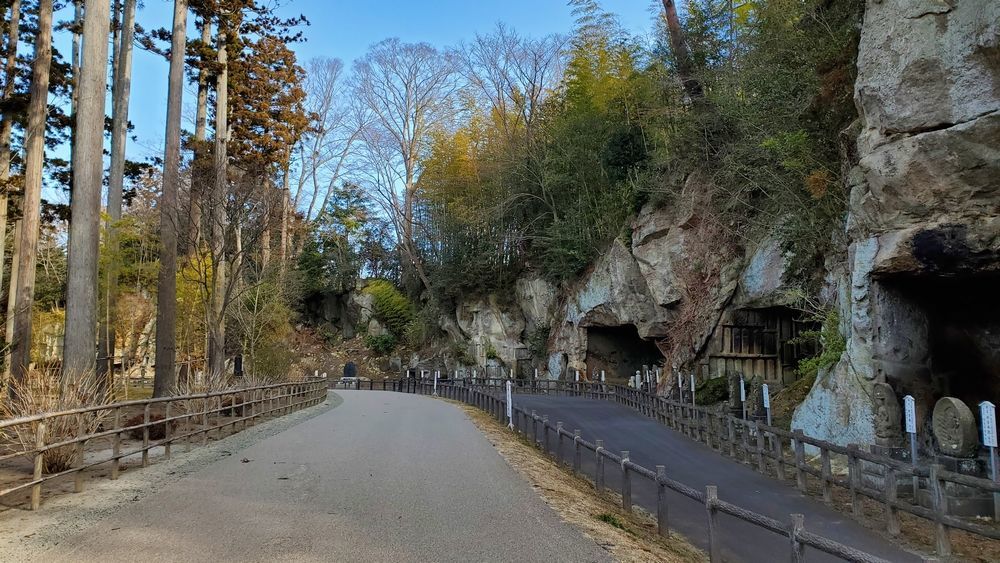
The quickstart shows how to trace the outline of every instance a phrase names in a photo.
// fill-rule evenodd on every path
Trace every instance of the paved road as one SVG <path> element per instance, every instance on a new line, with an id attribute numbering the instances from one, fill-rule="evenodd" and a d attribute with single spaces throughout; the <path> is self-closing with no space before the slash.
<path id="1" fill-rule="evenodd" d="M 789 514 L 804 513 L 806 529 L 893 561 L 920 561 L 920 558 L 902 550 L 845 516 L 814 500 L 803 496 L 793 487 L 758 473 L 752 469 L 722 456 L 711 449 L 625 407 L 605 401 L 581 398 L 515 395 L 515 405 L 548 416 L 551 423 L 562 421 L 567 430 L 580 429 L 585 440 L 603 439 L 606 448 L 613 451 L 629 450 L 631 460 L 652 470 L 657 464 L 665 465 L 668 476 L 701 491 L 708 484 L 717 485 L 721 499 L 782 521 L 790 521 Z M 723 514 L 721 523 L 725 560 L 768 563 L 787 559 L 789 554 L 788 539 Z M 704 506 L 676 493 L 669 492 L 669 524 L 701 548 L 707 548 L 707 520 Z M 655 514 L 656 490 L 645 478 L 633 478 L 633 501 Z M 620 487 L 620 470 L 612 464 L 606 464 L 608 487 Z M 840 561 L 815 550 L 807 549 L 807 561 Z M 594 459 L 586 455 L 584 470 L 593 475 Z M 568 445 L 564 455 L 571 455 Z M 554 436 L 549 443 L 555 447 Z"/>
<path id="2" fill-rule="evenodd" d="M 457 407 L 431 398 L 387 392 L 342 391 L 344 404 L 192 474 L 87 529 L 43 556 L 45 561 L 457 561 L 611 561 L 606 552 L 560 519 L 502 459 Z"/>

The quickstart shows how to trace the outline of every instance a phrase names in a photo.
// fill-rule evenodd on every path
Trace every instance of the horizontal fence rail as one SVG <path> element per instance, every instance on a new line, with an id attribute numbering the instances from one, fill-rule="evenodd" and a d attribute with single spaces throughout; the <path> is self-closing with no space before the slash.
<path id="1" fill-rule="evenodd" d="M 802 561 L 807 547 L 827 553 L 846 561 L 865 563 L 882 563 L 886 560 L 806 530 L 803 515 L 793 513 L 785 523 L 719 499 L 716 486 L 708 486 L 703 492 L 669 478 L 663 465 L 651 470 L 630 460 L 628 450 L 617 454 L 605 448 L 601 439 L 591 443 L 580 436 L 579 430 L 569 431 L 559 422 L 553 424 L 548 417 L 513 406 L 509 421 L 516 432 L 547 454 L 554 455 L 558 462 L 571 468 L 577 474 L 590 480 L 599 493 L 607 489 L 607 469 L 617 467 L 621 478 L 620 492 L 623 511 L 632 512 L 632 485 L 635 478 L 645 479 L 657 488 L 656 520 L 658 532 L 665 537 L 669 536 L 668 507 L 665 493 L 668 489 L 704 506 L 708 523 L 709 556 L 712 562 L 722 561 L 720 529 L 717 523 L 720 514 L 728 515 L 788 539 L 792 561 Z M 429 395 L 436 394 L 444 398 L 459 401 L 482 410 L 501 423 L 508 423 L 506 396 L 496 392 L 501 386 L 463 380 L 452 380 L 436 384 L 418 379 L 402 379 L 367 382 L 356 389 L 393 391 Z M 552 393 L 568 396 L 599 397 L 614 400 L 621 387 L 597 383 L 567 382 L 563 385 L 538 381 L 544 385 L 523 385 L 517 389 L 528 392 Z M 595 461 L 593 475 L 584 474 L 582 461 L 584 454 Z M 564 455 L 566 448 L 572 448 L 571 455 Z"/>
<path id="2" fill-rule="evenodd" d="M 844 446 L 807 436 L 800 430 L 789 431 L 751 420 L 746 420 L 709 408 L 671 400 L 645 391 L 614 384 L 549 380 L 533 382 L 522 380 L 513 384 L 513 392 L 601 398 L 627 407 L 712 448 L 720 453 L 749 465 L 765 475 L 772 475 L 781 481 L 793 475 L 797 488 L 808 495 L 810 479 L 819 480 L 823 502 L 833 503 L 833 488 L 838 487 L 849 492 L 852 515 L 860 518 L 863 512 L 862 499 L 867 498 L 881 505 L 887 531 L 892 537 L 901 534 L 900 511 L 921 518 L 934 525 L 936 552 L 946 557 L 952 553 L 950 530 L 956 529 L 994 540 L 1000 540 L 1000 529 L 948 514 L 947 502 L 944 492 L 948 482 L 969 487 L 984 495 L 1000 493 L 1000 482 L 945 470 L 937 465 L 915 465 L 851 445 Z M 501 395 L 506 392 L 506 380 L 498 379 L 455 380 L 457 385 L 471 385 L 486 392 Z M 921 483 L 929 493 L 931 508 L 920 505 L 915 495 L 910 499 L 898 497 L 898 486 L 912 482 L 915 492 Z M 806 445 L 818 450 L 819 467 L 812 466 L 806 456 Z M 846 476 L 833 473 L 834 461 L 847 468 Z"/>
<path id="3" fill-rule="evenodd" d="M 122 458 L 141 454 L 143 468 L 149 465 L 150 450 L 162 447 L 165 459 L 171 458 L 171 444 L 200 436 L 202 445 L 207 444 L 210 431 L 216 431 L 219 436 L 228 425 L 234 432 L 240 424 L 242 430 L 266 417 L 280 416 L 320 403 L 326 398 L 327 382 L 323 380 L 308 380 L 303 382 L 283 383 L 189 395 L 135 400 L 41 414 L 0 421 L 0 437 L 4 437 L 5 449 L 0 449 L 0 462 L 16 458 L 29 458 L 33 464 L 32 480 L 0 490 L 0 499 L 31 489 L 30 508 L 35 511 L 40 507 L 43 484 L 70 475 L 75 475 L 75 493 L 83 490 L 83 471 L 105 464 L 111 463 L 110 479 L 118 479 Z M 52 473 L 43 472 L 46 452 L 69 449 L 73 460 L 71 467 Z M 83 461 L 86 444 L 99 439 L 111 439 L 111 453 L 92 461 Z M 123 434 L 142 434 L 141 447 L 122 452 Z M 75 432 L 61 432 L 56 441 L 46 441 L 47 430 L 54 427 L 75 428 Z M 123 412 L 142 410 L 141 420 L 131 424 L 123 418 Z M 177 434 L 173 433 L 183 423 L 188 423 L 196 428 Z M 102 420 L 95 431 L 88 430 L 88 416 L 91 421 Z M 151 439 L 151 434 L 163 433 L 162 439 Z"/>

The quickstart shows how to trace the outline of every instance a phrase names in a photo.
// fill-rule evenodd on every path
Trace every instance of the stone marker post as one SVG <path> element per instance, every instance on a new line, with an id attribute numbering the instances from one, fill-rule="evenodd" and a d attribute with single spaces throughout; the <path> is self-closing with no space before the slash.
<path id="1" fill-rule="evenodd" d="M 915 401 L 911 394 L 904 397 L 904 410 L 905 430 L 909 436 L 911 459 L 911 463 L 914 469 L 917 469 L 917 450 Z M 918 498 L 919 488 L 918 476 L 915 471 L 912 480 L 914 502 L 916 503 Z"/>
<path id="2" fill-rule="evenodd" d="M 995 406 L 991 401 L 984 401 L 980 403 L 980 413 L 982 432 L 982 440 L 984 445 L 989 448 L 990 454 L 990 459 L 991 477 L 994 482 L 998 482 L 998 470 L 997 447 L 998 445 Z M 994 521 L 1000 521 L 1000 494 L 994 492 L 993 496 L 994 502 Z"/>

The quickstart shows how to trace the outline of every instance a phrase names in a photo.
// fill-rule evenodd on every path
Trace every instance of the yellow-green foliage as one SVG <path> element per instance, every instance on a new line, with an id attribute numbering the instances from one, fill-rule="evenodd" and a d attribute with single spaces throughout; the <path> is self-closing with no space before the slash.
<path id="1" fill-rule="evenodd" d="M 816 316 L 818 320 L 822 320 L 822 328 L 818 331 L 803 331 L 798 338 L 803 341 L 815 341 L 821 346 L 821 352 L 814 357 L 803 359 L 799 362 L 798 371 L 801 377 L 815 379 L 820 370 L 828 369 L 837 363 L 846 349 L 846 339 L 840 332 L 839 327 L 840 321 L 839 312 L 833 307 Z"/>
<path id="2" fill-rule="evenodd" d="M 396 287 L 386 280 L 375 280 L 364 287 L 364 292 L 373 296 L 373 316 L 381 323 L 395 336 L 399 338 L 405 335 L 406 331 L 414 316 L 412 304 Z"/>

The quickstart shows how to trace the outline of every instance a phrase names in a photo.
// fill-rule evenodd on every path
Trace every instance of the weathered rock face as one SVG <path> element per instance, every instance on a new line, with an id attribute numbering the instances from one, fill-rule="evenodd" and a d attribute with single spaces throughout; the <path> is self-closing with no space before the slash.
<path id="1" fill-rule="evenodd" d="M 524 357 L 519 351 L 526 349 L 521 337 L 526 325 L 520 311 L 515 307 L 501 305 L 496 295 L 490 295 L 485 298 L 472 300 L 464 300 L 459 303 L 456 314 L 459 327 L 469 338 L 472 348 L 471 352 L 479 365 L 486 365 L 489 359 L 498 359 L 508 365 L 515 365 L 519 356 Z"/>
<path id="2" fill-rule="evenodd" d="M 948 388 L 961 390 L 966 400 L 985 399 L 1000 368 L 988 347 L 1000 324 L 980 313 L 996 301 L 986 289 L 1000 279 L 1000 52 L 1000 3 L 990 0 L 911 0 L 904 2 L 868 2 L 860 44 L 855 98 L 864 124 L 858 141 L 859 162 L 851 175 L 849 271 L 843 273 L 841 308 L 848 348 L 837 367 L 821 375 L 808 398 L 795 413 L 793 425 L 819 437 L 839 442 L 868 441 L 875 431 L 872 410 L 875 383 L 886 382 L 900 395 L 911 394 L 917 399 L 918 422 Z"/>

